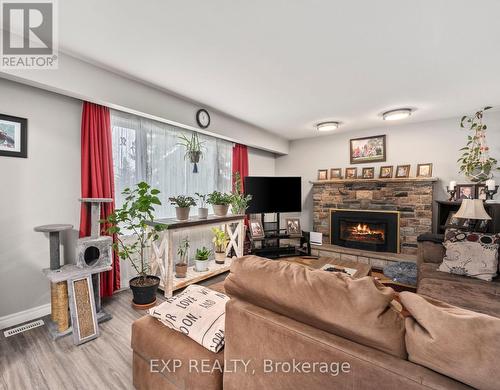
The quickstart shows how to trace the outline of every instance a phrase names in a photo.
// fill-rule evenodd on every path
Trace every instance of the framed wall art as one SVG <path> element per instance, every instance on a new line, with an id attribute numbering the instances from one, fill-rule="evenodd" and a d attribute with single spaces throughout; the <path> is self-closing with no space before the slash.
<path id="1" fill-rule="evenodd" d="M 6 115 L 0 114 L 0 156 L 13 157 L 27 158 L 27 119 Z"/>
<path id="2" fill-rule="evenodd" d="M 350 140 L 350 163 L 355 164 L 375 162 L 382 162 L 386 161 L 386 135 L 379 135 L 368 137 L 358 138 Z"/>

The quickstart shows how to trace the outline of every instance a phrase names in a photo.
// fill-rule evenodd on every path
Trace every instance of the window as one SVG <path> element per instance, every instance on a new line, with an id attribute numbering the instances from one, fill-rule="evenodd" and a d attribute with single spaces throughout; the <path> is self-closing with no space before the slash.
<path id="1" fill-rule="evenodd" d="M 232 143 L 213 137 L 200 134 L 200 140 L 204 142 L 204 152 L 203 157 L 199 164 L 199 173 L 193 174 L 193 164 L 184 158 L 185 148 L 178 143 L 178 136 L 183 133 L 190 136 L 189 132 L 177 127 L 119 111 L 111 110 L 111 116 L 116 206 L 121 207 L 123 200 L 121 193 L 125 187 L 132 187 L 142 180 L 161 191 L 160 196 L 163 205 L 155 208 L 157 218 L 175 217 L 175 209 L 168 201 L 169 196 L 186 195 L 194 196 L 195 192 L 208 193 L 216 190 L 228 193 L 231 189 Z"/>

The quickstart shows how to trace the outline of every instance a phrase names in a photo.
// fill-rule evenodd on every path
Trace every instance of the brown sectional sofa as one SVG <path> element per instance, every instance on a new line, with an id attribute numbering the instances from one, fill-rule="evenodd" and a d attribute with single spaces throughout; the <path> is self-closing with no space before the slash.
<path id="1" fill-rule="evenodd" d="M 494 316 L 500 318 L 500 276 L 498 276 L 491 282 L 481 280 L 469 277 L 461 276 L 439 271 L 438 268 L 442 261 L 445 254 L 445 249 L 442 243 L 444 237 L 441 235 L 429 234 L 425 234 L 418 237 L 418 252 L 417 256 L 418 272 L 418 276 L 417 293 L 429 297 L 460 307 L 470 310 Z"/>
<path id="2" fill-rule="evenodd" d="M 463 382 L 429 369 L 436 366 L 436 361 L 445 362 L 445 372 L 463 372 L 459 365 L 453 366 L 453 360 L 460 362 L 460 356 L 449 359 L 445 352 L 431 354 L 426 368 L 425 353 L 432 349 L 432 343 L 423 351 L 412 351 L 423 365 L 409 361 L 406 353 L 405 328 L 409 324 L 416 330 L 420 329 L 412 318 L 406 318 L 393 300 L 394 292 L 368 277 L 353 281 L 340 275 L 308 270 L 299 265 L 247 256 L 235 262 L 225 283 L 225 291 L 231 298 L 226 307 L 225 349 L 218 354 L 213 354 L 188 338 L 165 327 L 152 318 L 143 318 L 133 323 L 132 346 L 134 353 L 134 384 L 137 389 L 312 389 L 471 389 L 466 383 L 477 383 L 467 378 Z M 208 374 L 189 373 L 185 368 L 189 359 L 215 361 L 225 364 L 225 372 L 215 371 Z M 151 372 L 150 359 L 183 359 L 183 369 L 176 372 Z M 425 342 L 429 342 L 429 332 L 424 329 L 411 332 L 410 346 L 420 345 L 419 337 L 426 337 Z M 485 389 L 494 389 L 500 381 L 499 374 L 494 372 L 483 381 Z M 494 342 L 489 350 L 488 360 L 498 361 L 500 357 L 500 344 Z M 315 362 L 328 363 L 327 372 L 312 368 Z M 493 331 L 500 343 L 500 327 L 495 325 Z M 246 367 L 234 365 L 237 361 L 249 362 Z M 297 371 L 293 369 L 293 362 L 298 362 Z M 343 370 L 345 362 L 349 364 L 349 370 Z M 461 349 L 458 342 L 453 350 Z"/>

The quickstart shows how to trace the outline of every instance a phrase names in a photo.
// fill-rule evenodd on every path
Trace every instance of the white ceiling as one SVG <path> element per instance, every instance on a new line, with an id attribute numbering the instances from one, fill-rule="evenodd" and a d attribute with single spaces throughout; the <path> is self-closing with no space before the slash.
<path id="1" fill-rule="evenodd" d="M 273 0 L 200 0 L 196 1 L 144 0 L 59 0 L 59 37 L 61 50 L 184 96 L 290 139 L 317 136 L 313 124 L 330 119 L 343 122 L 342 131 L 394 125 L 380 120 L 382 111 L 402 107 L 412 107 L 418 109 L 408 121 L 416 122 L 458 116 L 484 105 L 500 105 L 500 1 L 496 0 Z"/>

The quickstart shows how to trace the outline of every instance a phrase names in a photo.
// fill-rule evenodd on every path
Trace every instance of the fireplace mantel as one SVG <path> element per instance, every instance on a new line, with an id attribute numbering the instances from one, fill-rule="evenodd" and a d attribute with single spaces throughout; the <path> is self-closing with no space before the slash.
<path id="1" fill-rule="evenodd" d="M 313 227 L 314 231 L 323 233 L 324 244 L 330 244 L 330 209 L 387 210 L 399 211 L 400 217 L 400 223 L 401 253 L 415 255 L 417 248 L 417 238 L 420 234 L 432 231 L 433 205 L 433 187 L 438 178 L 430 177 L 420 178 L 365 179 L 344 179 L 316 181 L 312 182 L 313 202 Z"/>
<path id="2" fill-rule="evenodd" d="M 385 179 L 381 178 L 371 179 L 364 179 L 360 178 L 354 179 L 338 179 L 324 180 L 310 181 L 310 183 L 314 185 L 337 184 L 365 183 L 396 183 L 415 182 L 419 183 L 432 182 L 436 182 L 440 179 L 433 177 L 420 177 L 416 178 L 389 178 Z"/>

